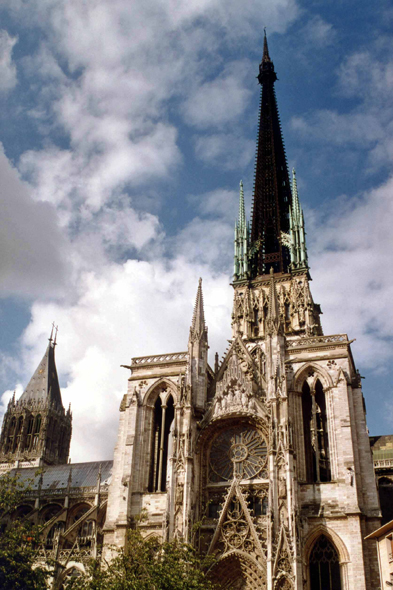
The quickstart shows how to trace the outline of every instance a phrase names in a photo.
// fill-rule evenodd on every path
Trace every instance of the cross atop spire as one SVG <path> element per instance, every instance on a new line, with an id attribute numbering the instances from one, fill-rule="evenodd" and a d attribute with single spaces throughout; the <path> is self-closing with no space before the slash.
<path id="1" fill-rule="evenodd" d="M 204 309 L 202 287 L 202 278 L 199 278 L 198 287 L 194 309 L 191 328 L 190 329 L 190 336 L 191 340 L 195 340 L 199 339 L 206 334 L 207 330 L 205 322 Z"/>

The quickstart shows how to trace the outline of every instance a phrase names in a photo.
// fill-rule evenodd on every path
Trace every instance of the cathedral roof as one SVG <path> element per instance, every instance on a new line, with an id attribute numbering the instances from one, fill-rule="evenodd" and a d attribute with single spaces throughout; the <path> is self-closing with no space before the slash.
<path id="1" fill-rule="evenodd" d="M 66 490 L 70 479 L 70 488 L 90 488 L 96 486 L 98 476 L 101 469 L 101 484 L 108 484 L 111 476 L 113 464 L 113 460 L 100 461 L 60 465 L 52 465 L 44 467 L 42 473 L 42 480 L 40 485 L 41 474 L 41 470 L 37 471 L 37 467 L 10 470 L 10 474 L 14 476 L 18 475 L 20 481 L 26 484 L 30 489 L 35 490 L 41 487 L 42 493 L 46 492 Z"/>
<path id="2" fill-rule="evenodd" d="M 46 402 L 48 405 L 52 405 L 58 409 L 63 409 L 59 383 L 55 361 L 55 344 L 50 337 L 48 346 L 44 355 L 35 372 L 30 380 L 19 401 L 25 404 L 28 403 Z"/>

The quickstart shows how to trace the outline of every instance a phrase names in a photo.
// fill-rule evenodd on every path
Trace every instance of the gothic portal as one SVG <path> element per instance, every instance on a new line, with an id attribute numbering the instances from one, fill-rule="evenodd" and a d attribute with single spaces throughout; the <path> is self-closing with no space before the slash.
<path id="1" fill-rule="evenodd" d="M 108 501 L 104 541 L 122 546 L 130 523 L 141 528 L 143 534 L 185 539 L 218 558 L 211 575 L 226 589 L 327 590 L 371 589 L 379 587 L 377 559 L 374 546 L 363 539 L 379 525 L 380 513 L 366 424 L 361 384 L 346 333 L 324 336 L 320 321 L 321 308 L 312 300 L 304 226 L 294 170 L 290 184 L 274 88 L 277 77 L 265 39 L 258 80 L 262 88 L 251 229 L 247 225 L 242 184 L 238 220 L 236 224 L 233 288 L 232 341 L 222 361 L 211 368 L 208 363 L 208 334 L 204 316 L 202 287 L 199 283 L 187 351 L 132 359 L 129 387 L 120 405 L 120 424 Z M 147 519 L 135 518 L 143 512 Z"/>

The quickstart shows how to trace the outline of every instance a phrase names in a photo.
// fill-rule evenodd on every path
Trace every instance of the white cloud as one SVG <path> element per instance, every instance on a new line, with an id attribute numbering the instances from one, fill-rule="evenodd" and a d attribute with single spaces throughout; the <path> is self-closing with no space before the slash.
<path id="1" fill-rule="evenodd" d="M 58 224 L 58 217 L 55 209 L 50 203 L 36 203 L 31 197 L 30 188 L 21 180 L 17 171 L 9 162 L 0 145 L 0 176 L 2 180 L 0 191 L 2 207 L 2 213 L 0 217 L 0 293 L 2 297 L 13 294 L 28 296 L 60 296 L 68 278 L 69 269 L 66 255 L 68 242 L 60 231 Z"/>
<path id="2" fill-rule="evenodd" d="M 17 75 L 16 66 L 12 59 L 12 51 L 14 46 L 17 42 L 19 38 L 10 36 L 6 30 L 0 30 L 0 91 L 6 92 L 14 88 L 17 83 Z"/>
<path id="3" fill-rule="evenodd" d="M 200 136 L 195 139 L 195 151 L 197 158 L 212 167 L 219 165 L 226 169 L 244 169 L 250 162 L 255 154 L 255 141 L 250 140 L 231 134 L 220 133 L 222 134 L 204 135 Z"/>
<path id="4" fill-rule="evenodd" d="M 307 42 L 315 48 L 321 48 L 334 43 L 336 37 L 336 33 L 331 23 L 328 22 L 318 15 L 311 18 L 302 29 L 299 35 L 302 40 L 302 43 Z"/>
<path id="5" fill-rule="evenodd" d="M 231 62 L 225 66 L 224 71 L 212 81 L 206 81 L 194 90 L 190 94 L 183 106 L 183 110 L 185 122 L 201 128 L 212 127 L 219 127 L 238 118 L 244 111 L 251 97 L 251 91 L 246 88 L 244 80 L 249 69 L 249 64 L 241 62 Z"/>

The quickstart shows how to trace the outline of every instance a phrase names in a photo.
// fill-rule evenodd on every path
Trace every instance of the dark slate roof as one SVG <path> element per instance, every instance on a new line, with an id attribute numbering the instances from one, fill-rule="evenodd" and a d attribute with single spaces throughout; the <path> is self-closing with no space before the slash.
<path id="1" fill-rule="evenodd" d="M 18 402 L 25 402 L 23 403 L 34 402 L 46 402 L 53 403 L 58 410 L 63 408 L 58 378 L 55 361 L 55 346 L 51 340 L 41 361 Z"/>
<path id="2" fill-rule="evenodd" d="M 44 466 L 42 476 L 43 479 L 41 488 L 43 492 L 54 490 L 58 491 L 62 489 L 66 490 L 71 471 L 71 488 L 88 488 L 96 486 L 98 474 L 101 466 L 101 485 L 109 484 L 111 476 L 113 464 L 113 460 L 60 465 Z M 41 468 L 32 467 L 28 468 L 14 469 L 10 471 L 11 475 L 18 475 L 21 481 L 26 483 L 32 490 L 38 489 L 40 477 Z"/>

